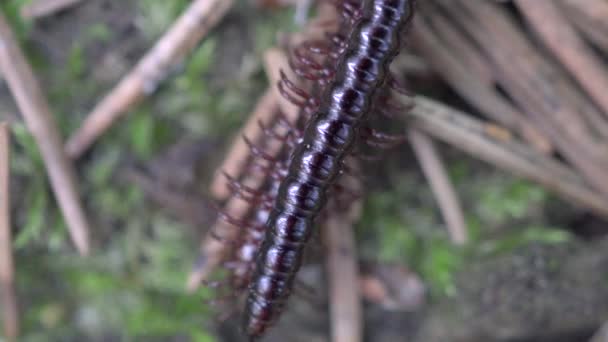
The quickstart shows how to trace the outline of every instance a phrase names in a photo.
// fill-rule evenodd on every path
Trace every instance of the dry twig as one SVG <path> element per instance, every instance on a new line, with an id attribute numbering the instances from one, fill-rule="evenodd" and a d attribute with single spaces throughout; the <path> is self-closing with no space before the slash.
<path id="1" fill-rule="evenodd" d="M 494 85 L 494 77 L 491 73 L 491 68 L 487 60 L 481 58 L 479 54 L 475 53 L 475 47 L 465 39 L 464 35 L 450 27 L 443 20 L 439 20 L 433 16 L 425 17 L 422 11 L 417 18 L 413 36 L 415 45 L 423 52 L 426 58 L 446 81 L 462 96 L 478 108 L 487 116 L 505 127 L 517 132 L 541 151 L 548 153 L 551 149 L 551 144 L 533 125 L 528 119 L 509 102 L 496 92 Z M 460 59 L 458 51 L 467 51 Z M 447 55 L 445 51 L 452 51 L 455 53 Z"/>
<path id="2" fill-rule="evenodd" d="M 408 129 L 408 137 L 423 171 L 430 185 L 443 216 L 452 242 L 459 245 L 466 243 L 468 239 L 465 221 L 461 205 L 438 152 L 435 147 L 433 142 L 426 134 L 414 129 Z"/>
<path id="3" fill-rule="evenodd" d="M 101 135 L 135 103 L 154 91 L 158 85 L 165 77 L 170 67 L 196 47 L 199 42 L 219 21 L 232 6 L 234 0 L 195 0 L 185 11 L 150 51 L 135 67 L 93 110 L 86 119 L 82 126 L 71 136 L 66 145 L 67 154 L 73 158 L 77 158 L 92 145 L 95 140 Z"/>
<path id="4" fill-rule="evenodd" d="M 332 212 L 323 226 L 322 230 L 326 252 L 326 272 L 328 280 L 330 306 L 331 328 L 332 335 L 331 342 L 356 342 L 363 341 L 362 335 L 363 331 L 361 300 L 359 285 L 359 271 L 353 225 L 359 220 L 362 210 L 362 204 L 361 200 L 356 200 L 348 210 Z M 352 178 L 344 180 L 349 181 L 348 188 L 361 189 L 360 181 Z M 357 168 L 353 161 L 349 167 Z"/>
<path id="5" fill-rule="evenodd" d="M 51 15 L 60 11 L 64 10 L 83 1 L 81 0 L 36 0 L 27 4 L 22 8 L 21 13 L 22 18 L 26 19 L 31 20 Z"/>
<path id="6" fill-rule="evenodd" d="M 53 119 L 48 103 L 32 70 L 15 40 L 14 34 L 2 14 L 0 12 L 0 70 L 3 74 L 22 114 L 29 130 L 35 139 L 47 169 L 52 187 L 67 224 L 71 237 L 80 253 L 84 255 L 89 253 L 89 224 L 79 199 L 74 169 L 70 161 L 65 154 L 58 129 Z"/>
<path id="7" fill-rule="evenodd" d="M 608 124 L 597 110 L 571 82 L 561 69 L 552 65 L 549 59 L 545 58 L 525 36 L 511 16 L 504 10 L 491 2 L 480 2 L 473 4 L 466 0 L 450 1 L 441 0 L 435 1 L 458 27 L 453 29 L 464 29 L 476 43 L 479 49 L 491 59 L 500 85 L 527 114 L 533 123 L 583 176 L 589 183 L 603 193 L 608 194 L 608 184 L 604 180 L 604 171 L 608 164 L 608 146 L 602 138 L 608 136 Z"/>
<path id="8" fill-rule="evenodd" d="M 608 97 L 605 93 L 608 89 L 608 73 L 603 62 L 569 24 L 566 15 L 561 12 L 556 2 L 546 1 L 537 1 L 517 0 L 516 3 L 543 41 L 556 57 L 563 63 L 573 76 L 602 109 L 604 113 L 608 116 Z M 603 19 L 608 20 L 608 16 Z"/>
<path id="9" fill-rule="evenodd" d="M 3 311 L 4 334 L 8 341 L 15 341 L 19 333 L 19 318 L 18 309 L 14 285 L 14 269 L 12 251 L 12 243 L 10 221 L 10 189 L 9 184 L 10 172 L 9 161 L 10 159 L 9 136 L 8 126 L 4 123 L 0 123 L 0 295 Z"/>
<path id="10" fill-rule="evenodd" d="M 413 110 L 404 114 L 404 119 L 415 128 L 449 144 L 465 151 L 475 157 L 533 181 L 556 193 L 576 204 L 586 208 L 604 218 L 608 218 L 608 198 L 603 196 L 589 188 L 575 171 L 563 164 L 538 152 L 523 144 L 512 139 L 506 139 L 495 134 L 489 134 L 487 125 L 467 114 L 422 96 L 418 96 L 415 100 L 416 104 Z M 404 98 L 404 104 L 408 104 L 411 100 Z"/>

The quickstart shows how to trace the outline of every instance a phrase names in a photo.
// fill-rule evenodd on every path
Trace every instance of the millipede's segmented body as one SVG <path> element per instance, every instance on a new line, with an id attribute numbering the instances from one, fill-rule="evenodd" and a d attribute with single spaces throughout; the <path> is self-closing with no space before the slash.
<path id="1" fill-rule="evenodd" d="M 360 127 L 377 104 L 379 91 L 387 82 L 390 64 L 401 48 L 401 37 L 411 17 L 413 8 L 412 0 L 368 0 L 361 9 L 350 36 L 345 43 L 345 49 L 337 62 L 334 78 L 327 87 L 318 107 L 306 127 L 302 141 L 293 154 L 287 175 L 281 183 L 267 226 L 266 234 L 259 253 L 246 304 L 244 324 L 245 332 L 253 339 L 263 335 L 266 329 L 276 321 L 288 298 L 297 272 L 301 264 L 305 245 L 313 232 L 314 222 L 326 201 L 326 193 L 339 175 L 344 158 L 351 151 L 358 136 Z"/>

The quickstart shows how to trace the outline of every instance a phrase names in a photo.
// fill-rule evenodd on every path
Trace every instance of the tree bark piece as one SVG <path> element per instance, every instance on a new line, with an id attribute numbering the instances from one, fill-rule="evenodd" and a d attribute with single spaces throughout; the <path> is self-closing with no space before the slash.
<path id="1" fill-rule="evenodd" d="M 14 267 L 12 251 L 12 242 L 10 220 L 10 160 L 9 133 L 8 126 L 4 123 L 0 123 L 0 298 L 1 302 L 4 327 L 4 334 L 8 341 L 15 341 L 19 333 L 19 316 L 16 295 L 14 285 Z"/>
<path id="2" fill-rule="evenodd" d="M 78 158 L 117 120 L 134 104 L 156 90 L 159 84 L 165 77 L 170 66 L 194 49 L 200 41 L 220 20 L 232 6 L 234 0 L 195 0 L 156 44 L 142 59 L 128 75 L 124 77 L 116 87 L 107 94 L 88 116 L 81 127 L 71 136 L 66 145 L 66 151 L 71 158 Z"/>
<path id="3" fill-rule="evenodd" d="M 36 142 L 43 158 L 52 187 L 68 227 L 72 239 L 81 255 L 89 254 L 89 224 L 78 195 L 75 173 L 73 166 L 65 154 L 59 131 L 54 121 L 47 101 L 40 86 L 17 43 L 13 33 L 2 13 L 0 13 L 0 70 L 3 74 L 28 127 Z"/>

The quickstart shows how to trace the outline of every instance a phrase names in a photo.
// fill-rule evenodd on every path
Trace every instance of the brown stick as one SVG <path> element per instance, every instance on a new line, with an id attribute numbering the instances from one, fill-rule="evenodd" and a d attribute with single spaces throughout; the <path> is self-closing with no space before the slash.
<path id="1" fill-rule="evenodd" d="M 361 299 L 359 284 L 359 270 L 354 231 L 354 225 L 360 218 L 362 211 L 362 204 L 361 200 L 356 200 L 347 210 L 335 211 L 328 217 L 321 230 L 326 251 L 326 269 L 328 281 L 330 305 L 329 304 L 331 326 L 332 342 L 356 342 L 363 341 L 363 329 Z M 359 180 L 352 178 L 341 179 L 348 188 L 361 189 L 362 185 Z M 352 160 L 349 166 L 355 170 L 359 166 Z"/>
<path id="2" fill-rule="evenodd" d="M 337 217 L 331 216 L 324 228 L 327 253 L 327 272 L 329 281 L 331 326 L 332 336 L 331 342 L 353 342 L 362 341 L 362 318 L 358 279 L 359 274 L 356 255 L 352 221 L 344 221 L 344 217 Z"/>
<path id="3" fill-rule="evenodd" d="M 234 0 L 195 0 L 150 51 L 136 66 L 93 110 L 86 119 L 82 126 L 71 136 L 66 145 L 66 151 L 71 158 L 77 158 L 92 145 L 95 140 L 101 135 L 134 104 L 155 90 L 173 64 L 195 48 L 199 42 L 219 21 L 232 6 Z"/>
<path id="4" fill-rule="evenodd" d="M 19 316 L 14 284 L 14 268 L 12 250 L 12 243 L 10 221 L 10 189 L 9 185 L 10 175 L 10 169 L 9 164 L 10 158 L 9 135 L 8 126 L 4 123 L 0 123 L 0 287 L 3 312 L 4 332 L 5 337 L 10 341 L 15 341 L 19 333 Z"/>
<path id="5" fill-rule="evenodd" d="M 608 199 L 588 187 L 576 172 L 563 164 L 552 159 L 514 140 L 504 140 L 493 135 L 487 134 L 486 125 L 475 119 L 470 115 L 449 107 L 427 98 L 418 95 L 415 101 L 416 105 L 410 112 L 404 113 L 404 118 L 414 127 L 434 137 L 463 150 L 471 155 L 535 182 L 554 192 L 575 204 L 586 208 L 603 217 L 608 219 Z M 408 99 L 404 99 L 404 104 L 408 104 Z"/>
<path id="6" fill-rule="evenodd" d="M 11 29 L 2 14 L 0 12 L 0 68 L 19 107 L 29 130 L 35 139 L 47 169 L 52 187 L 68 227 L 72 239 L 81 255 L 86 255 L 89 251 L 89 224 L 86 217 L 79 199 L 74 169 L 64 152 L 59 132 L 55 124 L 47 101 L 43 94 L 41 88 L 17 43 Z"/>
<path id="7" fill-rule="evenodd" d="M 64 10 L 83 1 L 81 0 L 36 0 L 27 4 L 22 8 L 21 13 L 22 18 L 27 20 L 31 20 L 51 15 L 60 11 Z"/>
<path id="8" fill-rule="evenodd" d="M 408 129 L 408 137 L 426 178 L 429 182 L 446 224 L 452 242 L 458 245 L 462 245 L 466 243 L 468 238 L 464 217 L 461 205 L 438 152 L 432 140 L 426 134 L 414 129 Z"/>
<path id="9" fill-rule="evenodd" d="M 560 12 L 557 4 L 549 1 L 535 1 L 517 0 L 516 3 L 529 22 L 555 56 L 559 59 L 592 98 L 602 109 L 604 113 L 608 116 L 608 97 L 605 92 L 608 88 L 608 73 L 603 62 L 579 36 L 569 24 L 566 16 Z M 608 20 L 608 16 L 603 19 Z"/>

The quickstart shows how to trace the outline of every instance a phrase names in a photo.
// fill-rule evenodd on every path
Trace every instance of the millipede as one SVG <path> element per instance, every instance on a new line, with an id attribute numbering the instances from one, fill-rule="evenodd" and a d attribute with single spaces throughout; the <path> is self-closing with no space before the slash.
<path id="1" fill-rule="evenodd" d="M 225 172 L 221 172 L 231 192 L 227 202 L 236 197 L 249 205 L 244 217 L 235 217 L 225 208 L 218 208 L 218 220 L 238 229 L 238 233 L 229 240 L 212 230 L 210 234 L 213 238 L 223 243 L 231 245 L 230 252 L 222 262 L 223 267 L 229 272 L 226 280 L 206 283 L 215 287 L 226 284 L 229 288 L 229 294 L 223 298 L 237 298 L 245 290 L 249 284 L 254 267 L 254 262 L 263 238 L 272 203 L 276 197 L 279 184 L 286 174 L 288 158 L 296 145 L 296 141 L 300 136 L 302 130 L 297 128 L 291 123 L 279 112 L 273 123 L 267 126 L 261 122 L 257 122 L 264 138 L 259 145 L 253 144 L 247 137 L 243 137 L 249 149 L 250 157 L 244 168 L 244 174 L 255 172 L 261 181 L 254 187 L 245 184 L 246 180 L 238 179 Z M 349 189 L 347 185 L 335 184 L 336 194 L 341 192 L 347 195 L 342 198 L 335 196 L 335 204 L 341 207 L 346 207 L 352 202 L 354 190 Z M 274 157 L 266 149 L 274 142 L 280 142 L 280 150 Z"/>
<path id="2" fill-rule="evenodd" d="M 278 85 L 283 95 L 310 115 L 301 138 L 291 154 L 286 174 L 280 182 L 265 228 L 264 236 L 258 251 L 254 270 L 251 276 L 243 323 L 243 329 L 252 341 L 261 337 L 271 325 L 275 323 L 286 304 L 294 283 L 295 276 L 302 263 L 304 249 L 314 230 L 316 220 L 327 201 L 328 191 L 336 182 L 337 177 L 344 172 L 344 160 L 352 151 L 361 134 L 361 129 L 372 111 L 378 110 L 380 100 L 385 97 L 387 86 L 399 90 L 389 70 L 390 64 L 401 48 L 403 35 L 413 16 L 413 0 L 376 0 L 363 2 L 349 1 L 336 2 L 345 20 L 345 26 L 350 26 L 350 34 L 329 35 L 326 43 L 302 43 L 292 54 L 292 67 L 299 76 L 315 82 L 322 89 L 318 98 L 311 95 L 283 76 Z M 316 62 L 315 55 L 327 56 L 324 64 Z M 372 132 L 371 136 L 381 140 L 386 137 Z"/>

